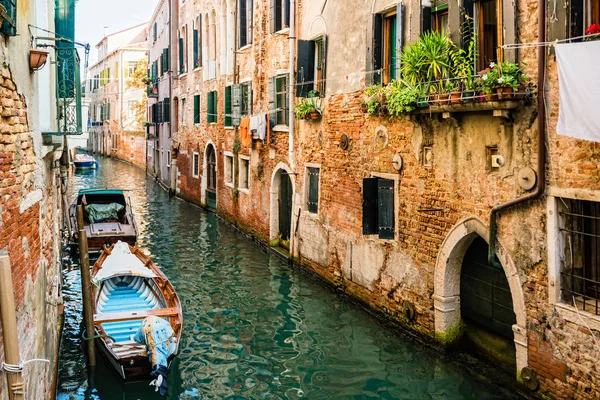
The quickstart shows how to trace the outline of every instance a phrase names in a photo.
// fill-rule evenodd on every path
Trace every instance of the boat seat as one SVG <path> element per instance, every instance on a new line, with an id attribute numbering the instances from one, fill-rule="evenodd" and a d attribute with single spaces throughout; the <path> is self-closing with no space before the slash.
<path id="1" fill-rule="evenodd" d="M 171 307 L 169 308 L 164 308 L 144 310 L 140 310 L 121 312 L 115 312 L 96 314 L 94 317 L 94 323 L 101 323 L 123 321 L 130 320 L 143 319 L 151 315 L 163 317 L 169 317 L 178 315 L 178 307 Z"/>

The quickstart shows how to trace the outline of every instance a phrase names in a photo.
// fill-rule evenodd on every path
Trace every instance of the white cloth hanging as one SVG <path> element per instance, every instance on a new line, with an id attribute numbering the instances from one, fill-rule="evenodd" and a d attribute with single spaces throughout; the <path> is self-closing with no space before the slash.
<path id="1" fill-rule="evenodd" d="M 266 135 L 266 126 L 265 115 L 263 114 L 259 114 L 261 115 L 252 116 L 250 122 L 250 130 L 253 134 L 256 133 L 260 139 L 260 140 L 264 140 Z"/>
<path id="2" fill-rule="evenodd" d="M 599 72 L 600 58 L 600 41 L 589 41 L 589 42 L 557 44 L 556 51 L 559 79 L 559 117 L 556 130 L 558 134 L 584 140 L 600 142 L 600 113 L 597 108 L 600 103 L 600 76 Z"/>

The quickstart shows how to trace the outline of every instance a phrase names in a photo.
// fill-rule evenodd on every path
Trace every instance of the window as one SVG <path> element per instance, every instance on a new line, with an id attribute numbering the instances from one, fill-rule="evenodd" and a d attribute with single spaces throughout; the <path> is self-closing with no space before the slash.
<path id="1" fill-rule="evenodd" d="M 249 187 L 249 157 L 245 156 L 239 156 L 239 185 L 238 185 L 240 189 L 248 189 Z"/>
<path id="2" fill-rule="evenodd" d="M 193 46 L 194 50 L 193 54 L 194 58 L 194 68 L 198 68 L 202 66 L 202 15 L 199 15 L 197 19 L 197 25 L 195 30 L 194 28 L 193 39 Z"/>
<path id="3" fill-rule="evenodd" d="M 270 29 L 271 33 L 279 31 L 285 28 L 289 27 L 290 19 L 290 0 L 270 0 Z"/>
<path id="4" fill-rule="evenodd" d="M 560 299 L 564 302 L 572 305 L 575 303 L 580 310 L 600 315 L 600 202 L 560 198 L 556 198 L 559 236 L 559 242 L 562 247 L 560 265 Z"/>
<path id="5" fill-rule="evenodd" d="M 208 123 L 216 123 L 217 121 L 217 91 L 212 91 L 208 93 L 207 98 L 207 119 Z"/>
<path id="6" fill-rule="evenodd" d="M 134 75 L 135 71 L 137 68 L 137 62 L 133 61 L 129 61 L 128 63 L 127 61 L 127 66 L 125 72 L 125 76 L 126 78 Z"/>
<path id="7" fill-rule="evenodd" d="M 6 9 L 6 16 L 4 21 L 1 26 L 0 31 L 3 35 L 10 36 L 16 36 L 17 18 L 17 7 L 16 0 L 0 0 L 0 4 L 2 4 Z"/>
<path id="8" fill-rule="evenodd" d="M 288 104 L 288 74 L 272 77 L 270 78 L 269 82 L 270 100 L 271 118 L 275 120 L 276 125 L 289 125 Z"/>
<path id="9" fill-rule="evenodd" d="M 184 30 L 182 30 L 179 35 L 179 73 L 182 74 L 186 72 L 185 59 L 185 49 L 184 40 L 183 33 L 184 35 Z"/>
<path id="10" fill-rule="evenodd" d="M 194 124 L 199 124 L 200 122 L 200 111 L 201 113 L 200 106 L 200 95 L 195 95 L 194 98 Z"/>
<path id="11" fill-rule="evenodd" d="M 499 48 L 502 44 L 502 0 L 488 0 L 475 3 L 475 24 L 478 34 L 479 41 L 478 46 L 479 57 L 478 64 L 479 71 L 487 68 L 491 62 L 502 62 L 502 50 Z"/>
<path id="12" fill-rule="evenodd" d="M 241 115 L 245 116 L 252 114 L 252 82 L 245 82 L 240 85 L 241 107 Z"/>
<path id="13" fill-rule="evenodd" d="M 314 40 L 299 40 L 297 45 L 298 49 L 297 66 L 297 84 L 296 97 L 307 97 L 309 93 L 314 90 L 321 95 L 325 95 L 325 37 L 321 36 Z"/>
<path id="14" fill-rule="evenodd" d="M 186 121 L 186 99 L 181 99 L 181 125 L 185 125 Z"/>
<path id="15" fill-rule="evenodd" d="M 316 167 L 306 167 L 306 179 L 305 184 L 307 188 L 307 194 L 306 203 L 308 212 L 316 214 L 318 213 L 319 195 L 319 182 L 320 168 Z"/>
<path id="16" fill-rule="evenodd" d="M 427 1 L 421 0 L 422 8 L 422 28 L 421 32 L 433 31 L 450 33 L 449 19 L 448 16 L 449 15 L 448 8 L 449 10 L 448 0 L 439 0 Z"/>
<path id="17" fill-rule="evenodd" d="M 170 168 L 171 166 L 171 152 L 169 151 L 167 151 L 167 167 Z"/>
<path id="18" fill-rule="evenodd" d="M 137 104 L 137 101 L 133 100 L 129 100 L 128 102 L 127 115 L 130 119 L 131 118 L 135 117 L 135 113 Z"/>
<path id="19" fill-rule="evenodd" d="M 170 122 L 170 100 L 169 98 L 165 98 L 163 101 L 163 122 Z M 170 134 L 170 129 L 169 131 L 169 136 Z"/>
<path id="20" fill-rule="evenodd" d="M 233 154 L 228 152 L 225 153 L 224 162 L 224 177 L 225 183 L 232 184 L 233 182 L 234 167 L 233 158 Z"/>
<path id="21" fill-rule="evenodd" d="M 225 127 L 229 127 L 233 126 L 232 121 L 232 86 L 226 86 L 224 92 L 224 125 Z"/>
<path id="22" fill-rule="evenodd" d="M 377 234 L 380 239 L 394 239 L 395 231 L 395 216 L 394 197 L 395 182 L 394 180 L 375 177 L 373 178 L 367 178 L 363 179 L 363 235 L 373 235 Z"/>
<path id="23" fill-rule="evenodd" d="M 152 35 L 153 39 L 153 43 L 157 41 L 157 25 L 156 21 L 153 25 L 153 31 Z"/>
<path id="24" fill-rule="evenodd" d="M 193 177 L 198 178 L 199 176 L 199 153 L 194 152 L 193 154 L 192 173 Z"/>
<path id="25" fill-rule="evenodd" d="M 252 43 L 253 7 L 253 0 L 238 0 L 238 25 L 239 29 L 238 38 L 238 47 L 241 48 L 247 45 Z"/>
<path id="26" fill-rule="evenodd" d="M 163 49 L 161 56 L 161 73 L 163 74 L 169 71 L 169 49 L 168 47 Z"/>
<path id="27" fill-rule="evenodd" d="M 373 63 L 374 70 L 380 70 L 380 73 L 373 76 L 376 83 L 388 84 L 392 80 L 396 78 L 399 65 L 399 60 L 398 53 L 402 48 L 402 4 L 398 4 L 396 10 L 382 14 L 375 14 L 374 19 L 374 29 L 373 36 L 374 40 L 373 49 Z"/>

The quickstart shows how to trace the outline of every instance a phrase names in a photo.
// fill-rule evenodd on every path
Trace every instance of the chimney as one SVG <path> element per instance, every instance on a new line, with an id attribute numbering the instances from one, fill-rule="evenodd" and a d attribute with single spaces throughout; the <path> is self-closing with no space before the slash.
<path id="1" fill-rule="evenodd" d="M 104 37 L 105 37 L 107 36 L 108 26 L 104 26 Z"/>

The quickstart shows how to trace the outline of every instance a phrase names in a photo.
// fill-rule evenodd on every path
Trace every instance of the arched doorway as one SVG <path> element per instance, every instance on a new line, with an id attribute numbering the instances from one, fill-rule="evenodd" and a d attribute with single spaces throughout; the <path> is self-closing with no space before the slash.
<path id="1" fill-rule="evenodd" d="M 460 309 L 465 331 L 463 341 L 470 349 L 499 361 L 507 367 L 515 368 L 515 346 L 512 326 L 516 324 L 516 317 L 514 312 L 510 288 L 504 270 L 488 263 L 488 244 L 482 237 L 476 236 L 465 253 L 462 264 L 460 282 Z"/>
<path id="2" fill-rule="evenodd" d="M 434 286 L 434 309 L 436 338 L 441 342 L 448 344 L 460 339 L 464 329 L 483 327 L 486 333 L 491 333 L 492 343 L 504 341 L 510 336 L 510 348 L 514 348 L 512 359 L 518 372 L 528 365 L 526 318 L 526 312 L 523 288 L 514 261 L 499 241 L 496 245 L 496 254 L 503 270 L 493 271 L 487 270 L 487 243 L 485 239 L 489 233 L 487 226 L 475 217 L 468 217 L 457 223 L 445 238 L 436 259 Z M 491 293 L 484 293 L 491 287 L 496 287 L 495 300 L 485 304 L 480 300 L 473 300 L 478 296 L 489 297 Z M 482 283 L 474 288 L 467 282 L 469 279 L 487 281 L 487 287 Z M 514 321 L 510 328 L 512 332 L 507 331 L 510 321 Z M 481 274 L 491 275 L 481 279 Z M 512 308 L 512 315 L 505 310 Z M 507 300 L 506 295 L 510 296 L 510 304 Z"/>
<path id="3" fill-rule="evenodd" d="M 275 169 L 271 181 L 270 221 L 270 237 L 272 245 L 278 245 L 289 250 L 292 228 L 292 218 L 294 185 L 293 176 L 290 169 L 284 164 L 280 163 Z"/>
<path id="4" fill-rule="evenodd" d="M 216 209 L 216 181 L 217 177 L 216 160 L 216 152 L 214 146 L 211 144 L 206 147 L 206 153 L 205 157 L 206 161 L 206 206 L 212 209 Z"/>

